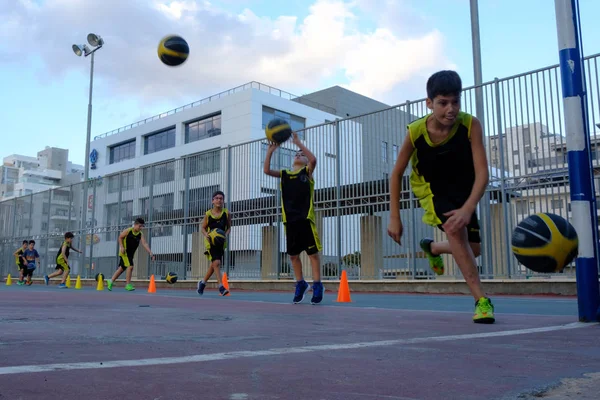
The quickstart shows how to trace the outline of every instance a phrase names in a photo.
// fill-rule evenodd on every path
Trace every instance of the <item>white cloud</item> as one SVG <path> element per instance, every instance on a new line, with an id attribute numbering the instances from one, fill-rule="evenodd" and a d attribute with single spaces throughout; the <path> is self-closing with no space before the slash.
<path id="1" fill-rule="evenodd" d="M 317 0 L 310 8 L 308 16 L 301 21 L 291 15 L 274 18 L 258 16 L 248 8 L 237 16 L 217 8 L 206 1 L 182 0 L 106 0 L 100 1 L 78 0 L 47 0 L 38 7 L 29 0 L 22 0 L 11 7 L 4 2 L 0 9 L 4 27 L 0 27 L 0 43 L 10 43 L 0 48 L 0 64 L 4 55 L 35 46 L 29 51 L 40 57 L 45 65 L 45 79 L 60 77 L 70 69 L 87 70 L 89 64 L 76 59 L 71 50 L 71 43 L 85 41 L 88 31 L 102 35 L 107 44 L 97 53 L 96 75 L 109 84 L 113 96 L 137 97 L 142 101 L 153 102 L 159 99 L 193 98 L 255 80 L 293 92 L 305 92 L 321 88 L 324 80 L 341 75 L 349 81 L 345 86 L 360 93 L 397 103 L 406 99 L 406 95 L 393 94 L 405 84 L 411 87 L 416 76 L 419 80 L 434 71 L 451 65 L 444 55 L 443 36 L 436 30 L 403 40 L 388 22 L 392 20 L 380 8 L 375 15 L 380 27 L 372 32 L 361 32 L 356 30 L 362 11 L 374 12 L 367 1 Z M 190 43 L 190 58 L 180 68 L 170 68 L 161 64 L 156 55 L 156 46 L 162 37 L 171 33 L 180 34 Z M 402 2 L 386 0 L 385 5 L 392 15 L 401 11 Z"/>

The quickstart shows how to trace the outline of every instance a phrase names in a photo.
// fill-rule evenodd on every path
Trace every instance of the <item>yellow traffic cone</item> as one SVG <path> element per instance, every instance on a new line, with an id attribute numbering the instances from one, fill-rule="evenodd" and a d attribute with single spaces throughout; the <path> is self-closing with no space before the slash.
<path id="1" fill-rule="evenodd" d="M 70 275 L 68 275 L 67 278 L 66 283 L 66 287 L 69 288 L 71 287 L 71 282 Z"/>
<path id="2" fill-rule="evenodd" d="M 80 280 L 80 275 L 78 275 L 77 278 L 76 282 L 75 289 L 82 289 L 81 278 Z"/>
<path id="3" fill-rule="evenodd" d="M 104 278 L 103 274 L 99 274 L 98 278 L 97 291 L 103 291 L 104 289 L 104 283 L 103 285 Z"/>
<path id="4" fill-rule="evenodd" d="M 8 286 L 12 285 L 12 279 L 10 274 L 9 273 L 6 281 L 6 286 Z"/>

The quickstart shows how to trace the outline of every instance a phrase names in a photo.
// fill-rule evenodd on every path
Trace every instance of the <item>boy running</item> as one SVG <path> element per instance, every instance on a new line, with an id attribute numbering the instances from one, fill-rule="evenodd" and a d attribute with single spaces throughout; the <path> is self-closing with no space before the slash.
<path id="1" fill-rule="evenodd" d="M 133 227 L 123 230 L 118 239 L 119 251 L 119 263 L 118 268 L 111 279 L 107 281 L 107 287 L 109 291 L 112 291 L 113 284 L 126 269 L 126 290 L 131 291 L 135 290 L 134 286 L 130 283 L 132 276 L 134 256 L 140 243 L 148 252 L 154 261 L 154 256 L 143 235 L 142 230 L 144 228 L 145 222 L 142 218 L 139 218 L 134 221 Z"/>
<path id="2" fill-rule="evenodd" d="M 76 252 L 81 253 L 81 252 L 72 246 L 72 241 L 74 237 L 74 233 L 68 232 L 64 234 L 64 241 L 61 246 L 57 254 L 56 259 L 56 271 L 50 275 L 47 275 L 44 277 L 46 285 L 48 285 L 51 278 L 58 276 L 62 274 L 62 280 L 58 287 L 61 288 L 67 288 L 66 284 L 66 280 L 70 272 L 70 267 L 68 261 L 69 254 L 71 249 Z"/>
<path id="3" fill-rule="evenodd" d="M 387 234 L 400 244 L 403 230 L 399 209 L 401 179 L 410 160 L 412 167 L 410 179 L 413 191 L 425 212 L 423 222 L 439 228 L 446 233 L 448 240 L 437 243 L 430 239 L 422 239 L 421 245 L 435 273 L 439 275 L 445 273 L 441 254 L 452 254 L 462 273 L 475 299 L 475 312 L 473 318 L 474 323 L 495 323 L 494 307 L 482 288 L 475 258 L 480 254 L 480 235 L 476 208 L 488 184 L 488 165 L 483 142 L 482 126 L 479 120 L 471 115 L 460 111 L 462 81 L 455 71 L 441 71 L 432 75 L 427 82 L 427 106 L 432 113 L 408 125 L 408 131 L 390 178 L 390 220 Z"/>
<path id="4" fill-rule="evenodd" d="M 312 304 L 320 304 L 323 298 L 324 288 L 320 280 L 320 260 L 319 253 L 322 249 L 316 227 L 313 198 L 314 190 L 314 181 L 313 176 L 317 161 L 316 157 L 310 151 L 299 139 L 296 132 L 293 132 L 293 143 L 300 148 L 294 158 L 292 170 L 277 171 L 270 168 L 272 155 L 279 144 L 271 143 L 268 149 L 264 163 L 264 174 L 281 179 L 281 193 L 283 220 L 286 232 L 287 252 L 290 256 L 297 283 L 293 303 L 297 304 L 303 301 L 305 294 L 310 287 L 303 277 L 302 263 L 299 255 L 305 250 L 311 263 L 314 280 L 312 288 L 313 289 Z"/>
<path id="5" fill-rule="evenodd" d="M 28 246 L 28 241 L 23 239 L 22 246 L 18 249 L 17 249 L 13 255 L 15 256 L 15 261 L 19 271 L 19 279 L 16 285 L 24 285 L 24 277 L 27 270 L 25 259 L 22 257 L 24 253 Z"/>
<path id="6" fill-rule="evenodd" d="M 201 228 L 201 232 L 205 237 L 205 245 L 206 251 L 204 253 L 211 262 L 211 264 L 206 274 L 204 279 L 198 282 L 197 291 L 202 296 L 207 283 L 214 271 L 218 282 L 219 291 L 222 296 L 228 295 L 229 291 L 223 286 L 220 269 L 226 246 L 226 238 L 223 245 L 211 245 L 209 232 L 220 229 L 228 236 L 231 228 L 231 217 L 228 211 L 224 206 L 224 192 L 218 191 L 213 194 L 212 202 L 213 206 L 210 210 L 206 211 Z"/>
<path id="7" fill-rule="evenodd" d="M 27 270 L 23 273 L 25 277 L 26 275 L 27 279 L 26 285 L 31 285 L 32 283 L 31 279 L 34 271 L 40 263 L 40 258 L 39 254 L 35 248 L 35 240 L 30 240 L 28 244 L 28 248 L 24 252 L 22 257 L 24 258 Z"/>

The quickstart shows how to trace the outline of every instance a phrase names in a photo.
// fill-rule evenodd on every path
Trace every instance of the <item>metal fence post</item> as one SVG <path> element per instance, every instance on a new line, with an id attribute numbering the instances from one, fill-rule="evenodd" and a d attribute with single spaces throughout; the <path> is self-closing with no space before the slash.
<path id="1" fill-rule="evenodd" d="M 227 165 L 226 186 L 226 190 L 227 194 L 226 195 L 228 200 L 225 204 L 232 204 L 231 191 L 232 169 L 232 165 L 231 154 L 232 150 L 231 145 L 227 145 Z M 228 245 L 226 251 L 226 272 L 228 277 L 230 276 L 231 258 L 231 243 L 228 239 Z M 231 209 L 228 210 L 231 212 Z"/>
<path id="2" fill-rule="evenodd" d="M 338 269 L 338 278 L 341 277 L 343 266 L 341 244 L 341 151 L 339 119 L 337 117 L 335 121 L 336 159 L 336 233 L 337 240 L 336 243 L 336 251 L 338 262 L 337 261 Z"/>
<path id="3" fill-rule="evenodd" d="M 29 227 L 28 232 L 28 236 L 31 237 L 32 233 L 33 215 L 33 192 L 31 195 L 30 201 L 29 214 L 29 218 L 28 225 Z"/>
<path id="4" fill-rule="evenodd" d="M 47 226 L 46 243 L 46 247 L 44 257 L 44 264 L 47 273 L 47 271 L 50 258 L 48 252 L 49 254 L 49 243 L 51 234 L 50 229 L 50 220 L 52 213 L 51 207 L 52 205 L 52 200 L 53 190 L 49 190 L 48 193 L 48 207 Z M 46 273 L 43 274 L 46 275 Z"/>
<path id="5" fill-rule="evenodd" d="M 94 223 L 95 219 L 96 201 L 97 185 L 97 181 L 98 180 L 94 179 L 92 181 L 94 182 L 93 193 L 92 212 L 90 224 L 90 272 L 92 267 L 93 261 L 93 251 L 94 245 L 95 227 Z"/>
<path id="6" fill-rule="evenodd" d="M 150 181 L 149 186 L 148 209 L 148 221 L 144 221 L 150 225 L 150 227 L 148 230 L 148 237 L 147 242 L 150 249 L 152 245 L 152 232 L 154 224 L 153 219 L 153 207 L 154 187 L 155 181 L 156 165 L 150 166 Z M 150 278 L 151 272 L 151 267 L 154 266 L 151 259 L 150 254 L 146 254 L 148 267 L 147 274 L 147 278 Z"/>
<path id="7" fill-rule="evenodd" d="M 502 110 L 500 102 L 499 82 L 498 78 L 495 78 L 494 83 L 497 119 L 497 125 L 500 151 L 501 179 L 501 199 L 503 214 L 505 228 L 504 229 L 504 233 L 506 242 L 505 251 L 508 278 L 511 278 L 512 274 L 512 255 L 510 245 L 510 227 L 508 217 L 508 209 L 506 201 L 505 162 L 505 153 L 503 137 L 504 137 L 501 114 L 502 116 Z"/>
<path id="8" fill-rule="evenodd" d="M 182 265 L 184 273 L 183 280 L 187 280 L 187 272 L 188 250 L 188 237 L 189 231 L 188 227 L 189 221 L 189 175 L 191 158 L 187 157 L 183 158 L 184 166 L 184 182 L 183 205 L 183 224 L 182 228 L 183 238 L 183 253 Z"/>

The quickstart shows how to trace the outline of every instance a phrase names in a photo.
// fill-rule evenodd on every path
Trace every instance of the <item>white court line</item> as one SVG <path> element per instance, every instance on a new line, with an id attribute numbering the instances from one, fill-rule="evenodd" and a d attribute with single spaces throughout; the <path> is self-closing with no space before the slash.
<path id="1" fill-rule="evenodd" d="M 128 367 L 143 367 L 174 364 L 195 363 L 233 359 L 275 356 L 323 351 L 351 350 L 368 348 L 438 342 L 521 335 L 574 329 L 598 325 L 597 323 L 584 323 L 576 322 L 570 324 L 536 328 L 491 332 L 419 338 L 338 344 L 333 344 L 260 350 L 229 352 L 187 356 L 128 360 L 104 361 L 37 365 L 29 365 L 5 367 L 0 367 L 0 375 L 47 372 L 70 370 L 101 369 Z"/>

